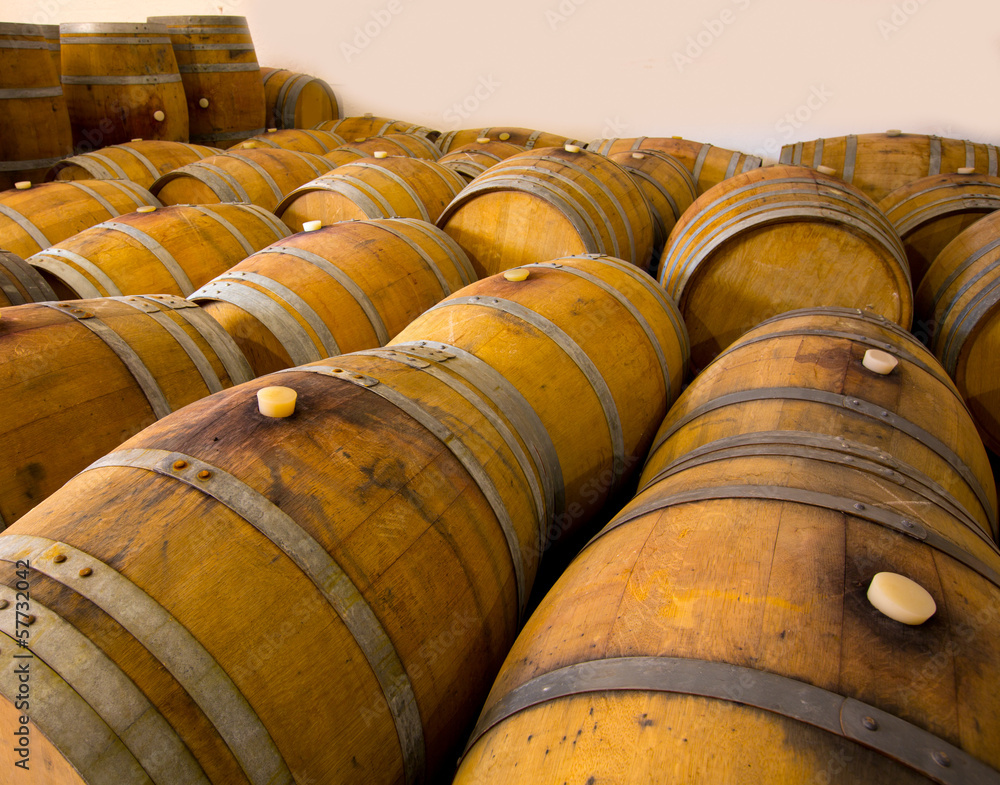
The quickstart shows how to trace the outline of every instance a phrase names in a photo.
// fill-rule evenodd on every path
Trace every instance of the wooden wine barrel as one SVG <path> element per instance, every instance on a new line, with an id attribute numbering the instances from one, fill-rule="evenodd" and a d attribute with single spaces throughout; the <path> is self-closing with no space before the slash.
<path id="1" fill-rule="evenodd" d="M 161 206 L 160 201 L 142 187 L 126 180 L 94 180 L 42 184 L 23 190 L 12 190 L 0 194 L 0 247 L 25 258 L 100 222 L 132 211 L 141 206 Z"/>
<path id="2" fill-rule="evenodd" d="M 656 413 L 678 395 L 688 348 L 686 330 L 672 301 L 661 293 L 650 278 L 624 261 L 604 256 L 578 256 L 516 268 L 530 272 L 526 281 L 506 281 L 502 275 L 483 280 L 426 311 L 398 335 L 388 346 L 422 339 L 460 346 L 498 368 L 512 350 L 522 357 L 532 357 L 538 341 L 549 342 L 548 332 L 558 333 L 566 355 L 545 366 L 544 374 L 556 386 L 574 390 L 574 427 L 584 423 L 591 445 L 569 442 L 561 424 L 567 412 L 549 408 L 533 387 L 539 380 L 539 368 L 532 362 L 505 372 L 507 382 L 523 392 L 550 435 L 549 459 L 559 480 L 560 512 L 570 510 L 569 522 L 576 524 L 597 510 L 645 455 L 648 443 L 643 424 L 652 412 L 632 410 L 626 402 L 631 394 L 654 403 Z M 623 368 L 641 359 L 626 353 L 608 353 L 609 365 L 577 366 L 575 345 L 584 346 L 619 332 L 629 345 L 645 334 L 653 351 L 645 353 L 639 367 Z M 613 300 L 605 300 L 593 289 L 599 276 L 622 294 Z M 557 327 L 554 331 L 532 313 L 559 307 Z M 509 332 L 512 318 L 518 326 L 518 339 L 499 339 L 497 334 Z"/>
<path id="3" fill-rule="evenodd" d="M 652 251 L 653 229 L 649 207 L 641 191 L 625 170 L 605 157 L 569 145 L 563 148 L 534 149 L 508 157 L 471 182 L 443 212 L 438 224 L 467 251 L 480 277 L 523 264 L 544 261 L 564 255 L 595 253 L 612 255 L 644 268 Z M 544 226 L 544 231 L 527 231 L 531 226 Z"/>
<path id="4" fill-rule="evenodd" d="M 220 153 L 216 148 L 169 141 L 147 140 L 136 140 L 120 145 L 114 145 L 92 152 L 67 158 L 54 165 L 45 177 L 48 181 L 121 179 L 128 180 L 147 189 L 162 175 L 177 168 Z"/>
<path id="5" fill-rule="evenodd" d="M 931 348 L 955 383 L 971 412 L 986 444 L 994 453 L 1000 453 L 1000 393 L 996 383 L 1000 353 L 1000 294 L 1000 214 L 991 213 L 970 226 L 945 247 L 931 266 L 916 294 L 919 327 L 926 332 Z"/>
<path id="6" fill-rule="evenodd" d="M 147 22 L 166 26 L 177 61 L 187 101 L 191 142 L 226 148 L 265 130 L 265 96 L 261 73 L 246 18 L 241 16 L 149 16 Z"/>
<path id="7" fill-rule="evenodd" d="M 420 126 L 400 120 L 395 120 L 366 113 L 361 116 L 354 116 L 331 120 L 315 124 L 314 128 L 335 133 L 349 141 L 361 138 L 368 138 L 393 133 L 412 133 L 424 136 L 434 142 L 440 135 L 439 131 Z"/>
<path id="8" fill-rule="evenodd" d="M 188 142 L 189 122 L 184 88 L 167 31 L 163 25 L 147 24 L 64 24 L 60 25 L 62 83 L 77 152 L 86 152 L 138 138 Z"/>
<path id="9" fill-rule="evenodd" d="M 692 174 L 699 195 L 723 181 L 739 174 L 760 168 L 762 163 L 759 157 L 729 150 L 706 143 L 696 142 L 677 137 L 600 138 L 588 144 L 586 148 L 604 155 L 626 151 L 655 150 L 665 153 L 681 161 Z"/>
<path id="10" fill-rule="evenodd" d="M 551 147 L 560 147 L 566 144 L 583 144 L 578 141 L 562 135 L 531 129 L 516 127 L 489 127 L 478 130 L 472 129 L 450 131 L 441 136 L 438 145 L 442 152 L 447 153 L 475 142 L 481 138 L 487 138 L 491 141 L 505 142 L 528 149 Z"/>
<path id="11" fill-rule="evenodd" d="M 409 218 L 340 222 L 313 232 L 301 233 L 256 252 L 190 295 L 237 342 L 257 376 L 348 352 L 384 345 L 421 312 L 476 279 L 469 260 L 453 240 L 431 224 Z"/>
<path id="12" fill-rule="evenodd" d="M 19 305 L 32 302 L 52 301 L 57 299 L 56 295 L 38 272 L 19 257 L 9 252 L 0 250 L 0 307 Z"/>
<path id="13" fill-rule="evenodd" d="M 654 231 L 653 258 L 658 260 L 670 233 L 683 212 L 697 199 L 697 190 L 693 177 L 678 159 L 656 150 L 640 151 L 625 151 L 609 154 L 608 158 L 623 167 L 634 179 L 648 200 L 653 220 Z"/>
<path id="14" fill-rule="evenodd" d="M 985 215 L 1000 208 L 1000 177 L 964 172 L 937 175 L 912 181 L 896 189 L 879 202 L 879 207 L 894 225 L 906 250 L 913 286 L 916 291 L 928 269 L 945 246 L 966 229 Z"/>
<path id="15" fill-rule="evenodd" d="M 0 23 L 0 115 L 3 119 L 3 132 L 0 136 L 0 191 L 12 188 L 16 182 L 27 181 L 38 183 L 43 179 L 46 170 L 60 159 L 72 153 L 72 138 L 67 110 L 58 69 L 53 64 L 50 39 L 46 38 L 44 26 L 6 23 Z M 57 41 L 55 47 L 56 59 L 59 55 Z"/>
<path id="16" fill-rule="evenodd" d="M 693 370 L 704 368 L 716 354 L 757 323 L 790 309 L 817 306 L 869 307 L 908 329 L 912 320 L 912 298 L 906 256 L 894 227 L 864 194 L 836 178 L 802 167 L 775 166 L 756 170 L 732 178 L 699 197 L 674 228 L 662 258 L 659 280 L 678 303 L 691 334 Z"/>
<path id="17" fill-rule="evenodd" d="M 777 432 L 776 436 L 810 434 L 842 439 L 842 452 L 864 458 L 870 452 L 887 470 L 886 479 L 894 485 L 907 477 L 919 478 L 920 487 L 929 488 L 924 506 L 937 502 L 986 537 L 997 537 L 996 486 L 987 456 L 972 419 L 953 383 L 933 356 L 907 332 L 876 314 L 842 309 L 815 309 L 789 312 L 764 323 L 744 335 L 712 363 L 691 384 L 661 426 L 643 474 L 643 482 L 649 481 L 653 473 L 693 451 L 751 434 Z M 886 377 L 868 369 L 862 362 L 868 349 L 886 351 L 900 362 Z"/>
<path id="18" fill-rule="evenodd" d="M 332 163 L 335 168 L 339 167 L 357 160 L 369 157 L 366 153 L 355 148 L 344 146 L 339 146 L 322 156 Z"/>
<path id="19" fill-rule="evenodd" d="M 290 129 L 313 128 L 319 124 L 336 120 L 341 114 L 335 93 L 328 83 L 316 77 L 283 69 L 261 67 L 262 84 L 265 92 L 265 114 L 266 126 L 278 129 Z"/>
<path id="20" fill-rule="evenodd" d="M 278 148 L 321 155 L 325 154 L 345 143 L 343 138 L 330 132 L 295 128 L 295 129 L 269 130 L 264 134 L 253 137 L 234 146 L 231 150 L 266 148 Z"/>
<path id="21" fill-rule="evenodd" d="M 1000 762 L 1000 703 L 990 685 L 1000 653 L 1000 555 L 984 550 L 981 559 L 948 545 L 918 507 L 899 515 L 873 509 L 853 492 L 863 473 L 846 466 L 825 466 L 796 457 L 720 460 L 664 477 L 641 492 L 576 558 L 530 618 L 501 669 L 454 783 L 618 782 L 625 771 L 629 782 L 794 783 L 995 783 Z M 937 611 L 923 624 L 904 624 L 878 611 L 867 594 L 878 573 L 902 575 L 929 592 Z"/>
<path id="22" fill-rule="evenodd" d="M 525 150 L 523 146 L 497 141 L 482 141 L 486 137 L 480 137 L 475 142 L 457 147 L 453 147 L 451 151 L 443 155 L 438 161 L 442 165 L 454 170 L 467 180 L 471 181 L 497 163 Z"/>
<path id="23" fill-rule="evenodd" d="M 957 172 L 961 168 L 973 168 L 982 174 L 998 176 L 998 151 L 995 145 L 917 134 L 909 134 L 894 130 L 879 134 L 848 135 L 786 145 L 782 147 L 780 162 L 786 164 L 831 168 L 834 174 L 857 187 L 878 203 L 891 192 L 911 181 L 934 175 Z"/>
<path id="24" fill-rule="evenodd" d="M 39 31 L 44 39 L 46 44 L 46 48 L 49 52 L 53 62 L 57 74 L 61 76 L 61 61 L 60 32 L 58 24 L 45 24 L 41 25 L 32 25 L 35 29 Z"/>
<path id="25" fill-rule="evenodd" d="M 301 231 L 305 221 L 320 220 L 325 225 L 349 219 L 384 218 L 415 218 L 434 224 L 445 208 L 465 186 L 465 180 L 450 170 L 430 160 L 404 157 L 362 158 L 337 167 L 328 173 L 300 186 L 286 196 L 273 211 L 294 231 Z"/>
<path id="26" fill-rule="evenodd" d="M 343 147 L 361 152 L 365 157 L 371 157 L 378 151 L 384 151 L 391 156 L 403 156 L 419 158 L 436 161 L 441 157 L 441 153 L 435 144 L 425 137 L 415 133 L 389 133 L 384 135 L 345 143 Z"/>
<path id="27" fill-rule="evenodd" d="M 252 203 L 272 212 L 289 192 L 333 168 L 333 164 L 321 156 L 282 149 L 261 148 L 233 150 L 224 154 L 209 157 L 166 173 L 153 184 L 150 190 L 165 204 Z"/>
<path id="28" fill-rule="evenodd" d="M 254 205 L 218 204 L 214 205 L 178 205 L 138 212 L 98 224 L 29 257 L 26 261 L 42 274 L 61 299 L 88 298 L 159 293 L 185 296 L 256 251 L 289 235 L 287 229 L 267 211 Z"/>
<path id="29" fill-rule="evenodd" d="M 176 296 L 152 295 L 27 304 L 5 308 L 0 323 L 0 397 L 4 410 L 17 415 L 4 417 L 1 428 L 5 447 L 0 458 L 0 526 L 9 525 L 98 458 L 161 417 L 207 395 L 254 378 L 245 358 L 222 328 L 192 303 Z"/>
<path id="30" fill-rule="evenodd" d="M 410 343 L 343 356 L 271 375 L 209 397 L 159 421 L 94 464 L 0 535 L 0 560 L 30 560 L 33 678 L 54 688 L 31 707 L 30 729 L 88 781 L 132 781 L 121 774 L 141 766 L 162 782 L 437 782 L 451 770 L 462 738 L 515 634 L 537 561 L 548 508 L 544 491 L 551 476 L 527 397 L 559 417 L 550 425 L 582 446 L 600 438 L 587 419 L 571 416 L 581 392 L 571 384 L 554 384 L 551 369 L 564 363 L 567 343 L 492 309 L 475 318 L 487 333 L 506 322 L 516 331 L 503 340 L 531 343 L 540 374 L 518 374 L 522 359 L 486 350 L 481 360 L 471 333 L 468 347 Z M 536 321 L 560 327 L 579 342 L 574 361 L 612 370 L 611 385 L 634 389 L 633 409 L 648 412 L 647 432 L 666 403 L 640 399 L 646 376 L 658 376 L 655 335 L 678 341 L 654 284 L 621 262 L 579 261 L 597 282 L 572 274 L 576 261 L 559 268 L 532 268 L 528 281 L 473 285 L 485 297 L 492 293 L 536 307 Z M 278 420 L 259 414 L 255 393 L 277 383 L 297 391 L 296 411 Z M 570 305 L 580 295 L 623 328 L 612 340 L 598 341 Z M 0 704 L 10 703 L 16 690 L 12 661 L 5 661 Z M 651 333 L 637 328 L 625 302 L 644 315 Z M 210 571 L 197 554 L 225 554 Z M 616 278 L 636 288 L 628 297 L 613 286 Z M 17 587 L 12 562 L 0 582 Z"/>

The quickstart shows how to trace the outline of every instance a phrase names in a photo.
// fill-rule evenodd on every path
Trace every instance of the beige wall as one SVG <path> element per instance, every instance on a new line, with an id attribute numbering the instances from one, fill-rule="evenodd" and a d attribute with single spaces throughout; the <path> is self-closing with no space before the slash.
<path id="1" fill-rule="evenodd" d="M 329 0 L 158 0 L 142 3 L 119 0 L 1 0 L 5 22 L 137 21 L 154 14 L 240 14 L 248 17 L 261 64 L 301 70 L 328 80 L 348 114 L 368 111 L 445 130 L 501 124 L 540 128 L 588 140 L 602 135 L 681 135 L 774 158 L 783 142 L 892 128 L 1000 143 L 1000 104 L 994 90 L 1000 76 L 1000 9 L 995 0 L 719 0 L 708 2 L 613 0 L 509 0 L 493 3 L 451 0 Z"/>

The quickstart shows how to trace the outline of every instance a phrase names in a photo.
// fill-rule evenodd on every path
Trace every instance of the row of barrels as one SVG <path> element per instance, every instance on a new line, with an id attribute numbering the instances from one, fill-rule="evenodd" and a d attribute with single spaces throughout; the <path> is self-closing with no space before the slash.
<path id="1" fill-rule="evenodd" d="M 170 783 L 423 782 L 449 772 L 488 685 L 516 635 L 554 520 L 581 525 L 634 474 L 685 374 L 685 335 L 674 305 L 649 277 L 626 262 L 606 257 L 574 257 L 521 267 L 516 275 L 487 278 L 453 293 L 407 326 L 386 346 L 326 358 L 228 388 L 168 415 L 101 457 L 0 534 L 0 595 L 12 603 L 0 609 L 0 708 L 4 725 L 21 722 L 31 741 L 32 762 L 57 782 Z M 32 690 L 30 711 L 17 718 L 13 604 L 19 569 L 28 570 Z M 263 413 L 257 401 L 275 387 L 294 390 L 295 409 L 280 419 Z M 348 222 L 320 232 L 360 228 Z"/>
<path id="2" fill-rule="evenodd" d="M 1000 703 L 992 686 L 1000 656 L 1000 553 L 996 543 L 996 489 L 985 451 L 957 391 L 937 360 L 908 333 L 872 311 L 827 308 L 788 312 L 748 331 L 693 380 L 659 427 L 632 501 L 590 541 L 541 602 L 506 659 L 468 744 L 455 783 L 560 782 L 640 782 L 803 782 L 984 783 L 1000 781 Z"/>
<path id="3" fill-rule="evenodd" d="M 914 180 L 890 193 L 878 206 L 838 176 L 802 167 L 766 167 L 730 177 L 694 201 L 693 175 L 677 160 L 655 149 L 597 155 L 573 145 L 519 151 L 509 142 L 481 141 L 442 157 L 426 137 L 412 133 L 395 133 L 337 147 L 322 155 L 270 146 L 279 144 L 324 149 L 340 140 L 331 131 L 277 131 L 228 154 L 206 158 L 168 172 L 153 182 L 152 189 L 166 203 L 253 202 L 273 211 L 295 232 L 312 223 L 403 216 L 438 224 L 466 250 L 479 276 L 565 254 L 607 253 L 644 267 L 661 241 L 660 281 L 677 300 L 691 332 L 693 370 L 699 370 L 736 337 L 765 318 L 792 308 L 816 305 L 870 306 L 908 329 L 913 323 L 916 290 L 918 330 L 935 342 L 965 394 L 977 401 L 973 409 L 996 446 L 996 399 L 992 389 L 991 257 L 974 264 L 959 249 L 944 258 L 939 272 L 922 287 L 923 278 L 944 247 L 1000 204 L 1000 178 L 966 170 Z M 0 237 L 0 243 L 26 257 L 47 245 L 26 225 L 25 212 L 13 199 L 48 201 L 27 193 L 4 200 L 20 237 Z M 469 157 L 499 144 L 509 148 L 504 157 L 469 180 Z M 90 280 L 86 288 L 64 288 L 59 296 L 92 296 L 121 293 Z M 981 296 L 951 278 L 952 270 L 963 265 Z M 989 244 L 991 222 L 977 229 L 978 248 Z M 135 147 L 149 142 L 115 148 L 136 167 Z M 370 131 L 382 118 L 358 118 L 354 127 Z M 544 234 L 521 231 L 530 221 L 545 221 Z M 63 169 L 70 177 L 88 173 L 90 163 Z"/>
<path id="4" fill-rule="evenodd" d="M 148 24 L 70 24 L 43 26 L 0 23 L 0 101 L 6 129 L 0 142 L 0 185 L 6 187 L 25 179 L 37 181 L 51 165 L 74 152 L 90 151 L 136 138 L 172 140 L 225 148 L 280 123 L 315 123 L 339 117 L 339 108 L 331 87 L 322 80 L 276 68 L 260 68 L 245 17 L 226 16 L 186 17 L 151 17 Z"/>
<path id="5" fill-rule="evenodd" d="M 0 406 L 5 413 L 1 430 L 6 447 L 0 473 L 0 524 L 12 523 L 90 463 L 154 421 L 205 396 L 265 374 L 331 356 L 385 344 L 420 313 L 476 278 L 465 253 L 445 234 L 430 224 L 405 218 L 347 222 L 294 236 L 268 212 L 251 205 L 172 206 L 125 215 L 98 225 L 32 258 L 34 268 L 9 257 L 13 270 L 35 287 L 38 301 L 0 309 Z"/>

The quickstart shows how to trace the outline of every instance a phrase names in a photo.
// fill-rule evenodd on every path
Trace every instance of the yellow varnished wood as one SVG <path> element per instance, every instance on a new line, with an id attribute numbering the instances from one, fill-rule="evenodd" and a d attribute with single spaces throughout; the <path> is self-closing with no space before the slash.
<path id="1" fill-rule="evenodd" d="M 260 74 L 264 81 L 265 99 L 265 119 L 269 127 L 284 128 L 311 128 L 325 122 L 335 121 L 340 115 L 339 105 L 335 95 L 327 83 L 315 77 L 282 69 L 261 67 Z M 286 125 L 286 117 L 294 121 Z"/>
<path id="2" fill-rule="evenodd" d="M 159 205 L 159 201 L 144 189 L 127 181 L 115 183 L 89 179 L 81 183 L 88 191 L 95 192 L 114 209 L 113 214 L 94 196 L 71 183 L 48 183 L 25 190 L 12 190 L 0 192 L 0 203 L 19 214 L 48 241 L 44 243 L 7 214 L 0 217 L 0 247 L 25 258 L 98 223 L 132 211 L 143 205 Z"/>
<path id="3" fill-rule="evenodd" d="M 96 153 L 103 159 L 108 159 L 114 164 L 107 164 L 90 153 L 69 157 L 49 170 L 46 180 L 60 180 L 120 179 L 119 169 L 125 173 L 127 179 L 148 189 L 159 176 L 180 167 L 217 154 L 222 151 L 211 147 L 159 140 L 140 140 L 102 148 Z M 136 154 L 140 155 L 151 163 L 159 174 L 154 174 Z"/>
<path id="4" fill-rule="evenodd" d="M 906 328 L 912 320 L 912 295 L 904 250 L 891 224 L 865 195 L 837 179 L 803 167 L 782 166 L 759 169 L 734 177 L 699 197 L 674 227 L 661 260 L 659 280 L 678 301 L 691 333 L 693 370 L 702 369 L 722 349 L 764 319 L 792 309 L 817 306 L 869 307 Z"/>
<path id="5" fill-rule="evenodd" d="M 243 149 L 255 149 L 261 147 L 276 147 L 284 149 L 323 155 L 345 143 L 344 139 L 336 134 L 325 131 L 297 129 L 283 129 L 270 131 L 234 145 L 230 150 Z"/>
<path id="6" fill-rule="evenodd" d="M 113 222 L 143 233 L 147 239 L 141 240 L 114 226 L 96 225 L 57 244 L 57 248 L 64 249 L 84 258 L 110 278 L 121 294 L 172 294 L 184 296 L 226 270 L 248 255 L 244 243 L 255 251 L 281 238 L 280 227 L 256 210 L 240 204 L 205 205 L 204 210 L 185 205 L 170 206 L 145 213 L 136 212 L 117 218 Z M 43 265 L 47 259 L 55 259 L 74 269 L 85 278 L 90 291 L 80 292 L 73 287 L 85 285 L 62 274 L 37 267 L 49 282 L 67 292 L 67 298 L 110 295 L 102 281 L 87 268 L 71 259 L 49 255 L 44 251 L 29 258 L 29 264 Z M 192 289 L 186 291 L 170 270 L 148 245 L 157 242 L 173 259 L 189 279 Z M 239 232 L 243 241 L 235 236 L 230 227 Z"/>

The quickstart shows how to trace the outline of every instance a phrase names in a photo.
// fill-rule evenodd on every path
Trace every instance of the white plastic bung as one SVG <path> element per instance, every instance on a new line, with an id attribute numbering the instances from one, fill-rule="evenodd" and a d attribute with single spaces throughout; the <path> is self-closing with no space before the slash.
<path id="1" fill-rule="evenodd" d="M 923 624 L 936 612 L 936 604 L 932 596 L 921 586 L 912 580 L 902 575 L 888 572 L 880 572 L 874 576 L 868 589 L 867 596 L 872 605 L 883 614 L 896 621 L 913 626 Z"/>
<path id="2" fill-rule="evenodd" d="M 526 280 L 529 276 L 529 270 L 522 268 L 514 268 L 504 272 L 503 276 L 507 281 L 518 282 Z"/>
<path id="3" fill-rule="evenodd" d="M 577 145 L 571 144 L 566 144 L 564 148 L 567 152 L 572 153 L 577 153 L 581 152 L 581 148 Z"/>
<path id="4" fill-rule="evenodd" d="M 15 183 L 15 188 L 18 190 L 25 190 L 30 189 L 32 185 L 30 181 L 19 181 Z"/>
<path id="5" fill-rule="evenodd" d="M 865 368 L 881 375 L 888 375 L 895 368 L 898 363 L 897 358 L 890 354 L 884 351 L 876 349 L 868 349 L 865 354 L 862 362 Z"/>
<path id="6" fill-rule="evenodd" d="M 165 113 L 161 110 L 156 110 L 153 115 L 154 119 L 158 122 L 163 122 L 165 119 Z"/>
<path id="7" fill-rule="evenodd" d="M 145 205 L 137 208 L 136 211 L 138 213 L 151 213 L 157 210 L 156 206 L 152 205 Z"/>
<path id="8" fill-rule="evenodd" d="M 815 168 L 819 172 L 826 175 L 836 175 L 836 169 L 824 165 L 820 165 Z"/>
<path id="9" fill-rule="evenodd" d="M 294 413 L 297 395 L 296 391 L 288 387 L 276 386 L 270 386 L 259 389 L 257 393 L 259 412 L 265 416 L 277 418 L 287 417 Z"/>
<path id="10" fill-rule="evenodd" d="M 203 98 L 199 99 L 198 104 L 201 108 L 206 108 L 208 107 L 210 103 L 208 98 L 202 97 Z"/>
<path id="11" fill-rule="evenodd" d="M 957 170 L 957 173 L 965 175 L 970 174 L 974 174 L 976 171 L 975 167 L 962 167 Z"/>
<path id="12" fill-rule="evenodd" d="M 319 230 L 322 226 L 322 220 L 311 220 L 303 223 L 303 231 L 309 232 Z"/>
<path id="13" fill-rule="evenodd" d="M 886 135 L 890 137 L 897 137 L 902 135 L 902 131 L 899 129 L 890 129 L 886 131 Z"/>
<path id="14" fill-rule="evenodd" d="M 373 153 L 373 157 L 379 159 L 383 159 L 388 157 L 388 152 L 379 150 Z"/>

